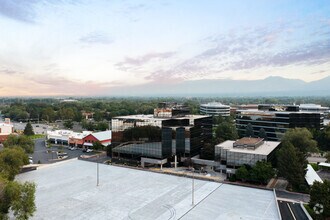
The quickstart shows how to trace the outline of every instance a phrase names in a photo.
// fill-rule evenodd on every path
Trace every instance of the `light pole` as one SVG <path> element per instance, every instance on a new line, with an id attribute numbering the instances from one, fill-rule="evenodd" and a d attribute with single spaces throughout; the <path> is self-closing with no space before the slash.
<path id="1" fill-rule="evenodd" d="M 99 162 L 98 158 L 99 160 L 99 155 L 97 155 L 97 162 L 96 160 L 97 168 L 97 186 L 99 186 Z"/>
<path id="2" fill-rule="evenodd" d="M 192 206 L 194 206 L 194 168 L 192 168 Z"/>
<path id="3" fill-rule="evenodd" d="M 99 186 L 99 164 L 97 160 L 96 164 L 97 162 L 97 186 Z"/>

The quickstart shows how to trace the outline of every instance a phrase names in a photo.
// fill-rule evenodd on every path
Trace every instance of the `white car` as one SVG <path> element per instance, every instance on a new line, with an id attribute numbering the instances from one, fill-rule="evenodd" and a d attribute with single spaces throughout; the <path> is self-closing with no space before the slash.
<path id="1" fill-rule="evenodd" d="M 86 152 L 87 153 L 93 152 L 93 149 L 87 149 Z"/>

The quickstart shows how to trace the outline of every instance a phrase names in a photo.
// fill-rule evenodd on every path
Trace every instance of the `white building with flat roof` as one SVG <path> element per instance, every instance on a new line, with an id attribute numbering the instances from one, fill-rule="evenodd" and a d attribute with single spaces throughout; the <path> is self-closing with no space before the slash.
<path id="1" fill-rule="evenodd" d="M 223 103 L 215 102 L 210 102 L 212 103 L 202 104 L 200 106 L 200 113 L 206 115 L 220 115 L 224 117 L 230 116 L 230 106 L 226 105 L 221 104 Z"/>
<path id="2" fill-rule="evenodd" d="M 236 141 L 228 140 L 219 144 L 215 146 L 215 161 L 220 162 L 220 170 L 225 173 L 234 173 L 236 169 L 245 164 L 252 166 L 256 164 L 257 161 L 261 161 L 263 160 L 268 161 L 272 159 L 274 155 L 273 153 L 278 146 L 279 146 L 281 142 L 271 141 L 265 141 L 260 138 L 242 138 Z"/>

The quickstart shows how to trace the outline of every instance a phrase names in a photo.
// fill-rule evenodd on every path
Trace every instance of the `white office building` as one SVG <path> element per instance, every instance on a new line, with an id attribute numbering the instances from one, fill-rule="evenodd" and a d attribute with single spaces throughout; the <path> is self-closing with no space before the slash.
<path id="1" fill-rule="evenodd" d="M 200 106 L 200 112 L 201 114 L 210 115 L 220 115 L 226 117 L 226 116 L 230 116 L 230 106 L 226 105 L 221 104 L 223 103 L 215 102 L 210 102 L 212 103 L 202 104 Z"/>

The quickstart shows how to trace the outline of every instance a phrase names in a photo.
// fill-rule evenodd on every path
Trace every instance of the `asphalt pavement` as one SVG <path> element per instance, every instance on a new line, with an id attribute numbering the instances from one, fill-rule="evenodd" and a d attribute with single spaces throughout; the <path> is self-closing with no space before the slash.
<path id="1" fill-rule="evenodd" d="M 309 220 L 309 218 L 304 211 L 299 203 L 288 202 L 279 200 L 278 203 L 282 219 L 287 220 Z"/>
<path id="2" fill-rule="evenodd" d="M 310 195 L 308 194 L 297 193 L 293 192 L 289 192 L 285 190 L 277 190 L 276 188 L 276 196 L 279 198 L 287 199 L 301 202 L 306 203 L 308 203 L 310 199 Z"/>
<path id="3" fill-rule="evenodd" d="M 58 160 L 57 153 L 55 152 L 62 151 L 67 154 L 67 158 L 63 160 L 75 158 L 79 158 L 81 154 L 82 155 L 91 155 L 94 153 L 90 153 L 82 152 L 82 149 L 70 150 L 69 150 L 68 146 L 54 146 L 47 148 L 45 144 L 45 140 L 44 138 L 42 139 L 36 139 L 35 142 L 35 147 L 33 155 L 32 154 L 33 163 L 37 164 L 38 163 L 43 164 L 47 164 L 57 162 L 62 160 Z"/>

